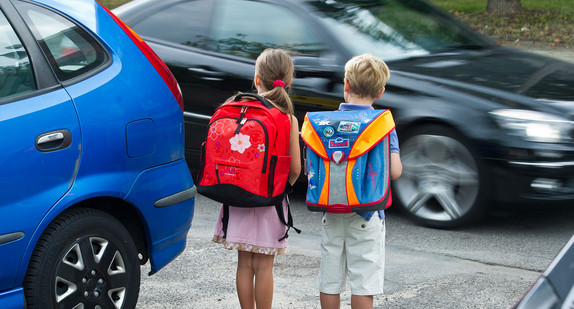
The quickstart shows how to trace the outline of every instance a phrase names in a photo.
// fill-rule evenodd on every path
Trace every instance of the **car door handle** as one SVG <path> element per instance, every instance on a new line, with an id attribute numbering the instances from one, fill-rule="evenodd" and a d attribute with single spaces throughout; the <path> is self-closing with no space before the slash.
<path id="1" fill-rule="evenodd" d="M 41 152 L 47 152 L 54 151 L 66 148 L 71 145 L 72 139 L 72 135 L 70 131 L 66 129 L 57 130 L 44 133 L 37 136 L 35 144 L 37 150 Z"/>
<path id="2" fill-rule="evenodd" d="M 202 79 L 206 80 L 215 81 L 221 81 L 224 79 L 222 78 L 224 74 L 221 72 L 208 69 L 210 68 L 198 67 L 189 67 L 188 70 L 189 71 L 199 75 Z"/>

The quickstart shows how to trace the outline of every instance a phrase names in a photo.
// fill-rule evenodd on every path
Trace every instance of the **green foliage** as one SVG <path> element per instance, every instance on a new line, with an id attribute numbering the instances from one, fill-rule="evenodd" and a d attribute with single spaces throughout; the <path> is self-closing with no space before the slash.
<path id="1" fill-rule="evenodd" d="M 481 12 L 485 10 L 487 2 L 487 0 L 429 0 L 429 2 L 447 11 L 452 12 L 458 11 L 459 12 L 470 13 Z"/>
<path id="2" fill-rule="evenodd" d="M 467 13 L 481 12 L 485 10 L 487 2 L 487 0 L 427 0 L 431 3 L 448 11 L 457 11 Z M 563 11 L 566 15 L 570 15 L 574 14 L 574 1 L 570 0 L 521 0 L 522 8 L 529 10 L 552 10 Z"/>
<path id="3" fill-rule="evenodd" d="M 109 9 L 113 9 L 123 4 L 132 1 L 130 0 L 100 0 L 99 3 Z"/>
<path id="4" fill-rule="evenodd" d="M 460 20 L 467 24 L 477 31 L 485 35 L 495 37 L 501 41 L 512 42 L 528 41 L 536 44 L 569 46 L 574 46 L 574 0 L 521 0 L 523 11 L 517 14 L 509 15 L 492 15 L 485 12 L 487 0 L 428 0 L 433 4 L 452 14 Z"/>

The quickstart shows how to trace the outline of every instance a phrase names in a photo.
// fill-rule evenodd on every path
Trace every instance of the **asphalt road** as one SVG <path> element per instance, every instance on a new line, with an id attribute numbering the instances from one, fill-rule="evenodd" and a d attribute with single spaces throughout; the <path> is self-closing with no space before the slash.
<path id="1" fill-rule="evenodd" d="M 385 294 L 375 297 L 375 308 L 490 308 L 511 308 L 551 262 L 574 233 L 574 206 L 550 207 L 542 204 L 520 210 L 495 212 L 479 224 L 454 230 L 438 230 L 415 225 L 396 209 L 387 210 Z M 142 267 L 142 282 L 138 307 L 144 309 L 199 308 L 239 308 L 235 290 L 236 252 L 223 249 L 220 245 L 210 242 L 220 205 L 200 195 L 196 201 L 196 211 L 185 251 L 170 264 L 153 276 L 148 276 L 149 265 Z M 320 214 L 306 211 L 303 195 L 292 197 L 292 209 L 296 227 L 304 231 L 299 235 L 292 231 L 289 240 L 289 254 L 276 257 L 274 271 L 274 308 L 319 308 L 319 295 L 314 285 L 320 261 Z M 517 46 L 522 49 L 574 62 L 574 50 L 535 46 Z M 342 294 L 343 308 L 350 308 L 350 294 Z"/>
<path id="2" fill-rule="evenodd" d="M 391 208 L 387 213 L 385 295 L 375 297 L 375 308 L 511 308 L 555 257 L 574 232 L 574 207 L 565 206 L 548 209 L 541 205 L 537 207 L 514 212 L 495 212 L 480 224 L 455 230 L 436 230 L 415 225 L 396 209 Z M 196 210 L 193 225 L 188 235 L 187 249 L 177 259 L 153 276 L 146 275 L 149 269 L 146 265 L 142 270 L 142 283 L 138 308 L 239 308 L 235 290 L 234 276 L 237 258 L 236 252 L 223 249 L 221 245 L 210 242 L 220 205 L 200 195 L 196 201 Z M 296 227 L 303 229 L 302 234 L 290 233 L 288 254 L 276 257 L 274 271 L 275 285 L 274 308 L 319 308 L 319 295 L 314 285 L 320 261 L 320 214 L 306 210 L 303 196 L 299 195 L 292 198 L 292 209 Z M 343 308 L 350 308 L 350 296 L 348 292 L 342 294 Z"/>

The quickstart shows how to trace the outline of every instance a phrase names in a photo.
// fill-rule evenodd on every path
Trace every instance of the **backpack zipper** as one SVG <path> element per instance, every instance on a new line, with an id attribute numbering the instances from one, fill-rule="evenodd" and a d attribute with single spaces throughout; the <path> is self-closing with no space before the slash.
<path id="1" fill-rule="evenodd" d="M 250 121 L 254 121 L 258 123 L 261 127 L 263 130 L 265 134 L 265 148 L 263 166 L 262 170 L 262 174 L 265 174 L 267 170 L 267 166 L 269 151 L 269 134 L 267 130 L 263 124 L 259 119 L 253 118 L 247 118 L 243 119 L 246 120 L 243 122 Z"/>
<path id="2" fill-rule="evenodd" d="M 240 116 L 236 122 L 238 125 L 238 126 L 234 132 L 236 136 L 239 132 L 242 126 L 246 123 L 247 119 L 245 117 L 244 119 L 247 110 L 248 108 L 247 106 L 243 106 L 241 107 Z"/>

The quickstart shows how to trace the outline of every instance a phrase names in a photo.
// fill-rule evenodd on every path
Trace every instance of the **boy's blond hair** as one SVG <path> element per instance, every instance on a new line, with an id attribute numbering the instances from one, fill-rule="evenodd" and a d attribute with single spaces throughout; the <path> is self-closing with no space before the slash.
<path id="1" fill-rule="evenodd" d="M 385 86 L 390 77 L 389 69 L 383 60 L 370 54 L 366 53 L 352 58 L 345 64 L 345 78 L 348 82 L 352 93 L 362 98 L 377 98 Z"/>

